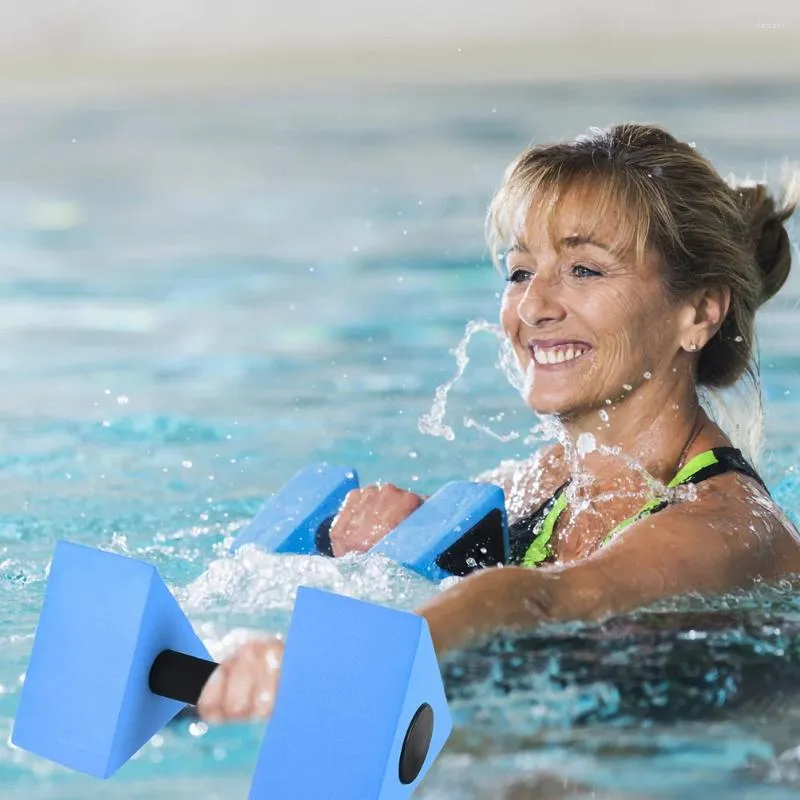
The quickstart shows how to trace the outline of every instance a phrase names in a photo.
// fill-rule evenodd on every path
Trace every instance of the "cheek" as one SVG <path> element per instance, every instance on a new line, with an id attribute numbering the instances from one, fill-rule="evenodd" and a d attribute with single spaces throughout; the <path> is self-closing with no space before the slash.
<path id="1" fill-rule="evenodd" d="M 621 344 L 627 343 L 638 348 L 642 336 L 654 330 L 662 316 L 662 309 L 659 303 L 657 309 L 654 303 L 634 292 L 612 291 L 592 298 L 585 308 L 586 315 L 592 319 L 593 326 Z"/>
<path id="2" fill-rule="evenodd" d="M 508 291 L 503 294 L 500 311 L 500 321 L 504 331 L 508 334 L 512 334 L 518 330 L 520 321 L 518 310 L 518 301 L 512 297 L 513 293 Z"/>

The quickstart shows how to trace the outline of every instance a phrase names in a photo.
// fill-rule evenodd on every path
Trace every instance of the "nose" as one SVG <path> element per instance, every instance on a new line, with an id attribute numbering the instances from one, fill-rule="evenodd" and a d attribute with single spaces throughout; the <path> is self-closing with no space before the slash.
<path id="1" fill-rule="evenodd" d="M 560 297 L 559 287 L 554 279 L 547 280 L 541 273 L 530 279 L 523 295 L 519 300 L 517 310 L 519 316 L 522 322 L 532 328 L 541 327 L 547 324 L 563 320 L 566 312 Z"/>

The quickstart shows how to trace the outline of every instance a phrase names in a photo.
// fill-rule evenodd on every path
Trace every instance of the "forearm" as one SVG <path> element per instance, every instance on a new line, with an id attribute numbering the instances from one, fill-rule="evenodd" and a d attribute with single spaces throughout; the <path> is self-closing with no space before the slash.
<path id="1" fill-rule="evenodd" d="M 517 567 L 488 568 L 472 574 L 453 587 L 439 594 L 417 611 L 428 623 L 437 654 L 467 646 L 489 635 L 503 631 L 510 632 L 524 631 L 544 622 L 569 616 L 565 594 L 566 587 L 559 573 L 538 571 Z"/>
<path id="2" fill-rule="evenodd" d="M 436 596 L 418 611 L 428 622 L 437 654 L 467 646 L 487 636 L 502 632 L 523 632 L 546 622 L 595 619 L 611 613 L 623 612 L 670 592 L 658 570 L 642 566 L 637 570 L 623 570 L 601 562 L 585 561 L 560 568 L 545 568 L 535 569 L 516 567 L 491 568 L 474 573 L 455 586 Z"/>

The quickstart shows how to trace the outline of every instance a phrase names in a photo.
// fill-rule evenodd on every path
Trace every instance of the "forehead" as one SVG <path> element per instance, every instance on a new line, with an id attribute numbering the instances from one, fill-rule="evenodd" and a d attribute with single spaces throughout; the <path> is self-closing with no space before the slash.
<path id="1" fill-rule="evenodd" d="M 642 220 L 622 206 L 612 193 L 595 188 L 582 186 L 571 188 L 561 193 L 554 191 L 540 191 L 518 207 L 511 233 L 510 247 L 528 250 L 538 249 L 548 246 L 559 249 L 563 240 L 588 240 L 599 243 L 613 254 L 619 256 L 629 256 L 635 251 L 642 227 Z"/>

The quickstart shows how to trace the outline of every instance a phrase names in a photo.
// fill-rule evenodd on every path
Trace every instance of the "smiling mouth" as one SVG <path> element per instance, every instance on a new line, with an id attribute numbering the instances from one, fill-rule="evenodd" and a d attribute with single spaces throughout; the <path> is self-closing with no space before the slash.
<path id="1" fill-rule="evenodd" d="M 561 344 L 553 346 L 542 346 L 531 343 L 528 348 L 532 355 L 534 362 L 539 366 L 553 366 L 570 364 L 576 361 L 588 353 L 592 348 L 584 343 L 574 342 Z"/>

